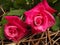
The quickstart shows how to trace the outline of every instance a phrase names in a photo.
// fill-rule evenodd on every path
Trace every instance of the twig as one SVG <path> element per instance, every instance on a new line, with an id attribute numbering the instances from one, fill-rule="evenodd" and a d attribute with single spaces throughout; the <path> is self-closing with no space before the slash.
<path id="1" fill-rule="evenodd" d="M 60 38 L 60 37 L 54 41 L 53 44 L 57 42 Z"/>
<path id="2" fill-rule="evenodd" d="M 3 8 L 2 7 L 1 5 L 0 8 L 5 15 L 5 12 Z"/>
<path id="3" fill-rule="evenodd" d="M 4 45 L 3 38 L 2 40 L 2 45 Z"/>
<path id="4" fill-rule="evenodd" d="M 45 31 L 46 35 L 46 44 L 44 45 L 48 45 L 47 42 L 47 33 Z"/>
<path id="5" fill-rule="evenodd" d="M 45 44 L 42 40 L 43 45 L 45 45 Z"/>
<path id="6" fill-rule="evenodd" d="M 36 33 L 32 35 L 28 38 L 31 39 L 36 35 L 38 35 Z M 39 32 L 38 34 L 40 34 Z"/>
<path id="7" fill-rule="evenodd" d="M 34 44 L 34 45 L 38 45 L 39 43 L 39 41 Z"/>
<path id="8" fill-rule="evenodd" d="M 20 43 L 15 44 L 18 45 L 20 45 Z"/>
<path id="9" fill-rule="evenodd" d="M 16 45 L 16 43 L 11 43 L 9 44 L 4 44 L 7 45 Z"/>
<path id="10" fill-rule="evenodd" d="M 37 34 L 34 34 L 29 37 L 31 40 L 32 38 L 33 37 Z"/>
<path id="11" fill-rule="evenodd" d="M 27 44 L 23 42 L 23 45 L 25 45 Z"/>
<path id="12" fill-rule="evenodd" d="M 58 31 L 54 37 L 53 38 L 53 39 L 58 35 L 59 31 Z"/>
<path id="13" fill-rule="evenodd" d="M 34 45 L 38 45 L 39 44 L 40 40 L 38 40 L 38 42 L 36 42 Z M 44 33 L 42 33 L 41 38 L 43 38 L 44 35 Z M 39 38 L 39 39 L 41 39 Z"/>
<path id="14" fill-rule="evenodd" d="M 59 45 L 56 41 L 53 45 L 55 44 Z M 55 40 L 51 39 L 52 42 L 55 42 L 53 41 Z M 48 44 L 50 43 L 49 41 Z"/>
<path id="15" fill-rule="evenodd" d="M 50 37 L 54 35 L 56 35 L 57 32 L 52 34 L 51 33 Z"/>
<path id="16" fill-rule="evenodd" d="M 50 36 L 49 29 L 49 27 L 47 31 L 49 41 L 50 43 L 50 45 L 52 45 Z"/>
<path id="17" fill-rule="evenodd" d="M 30 45 L 30 42 L 28 42 L 28 45 Z"/>
<path id="18" fill-rule="evenodd" d="M 34 45 L 34 41 L 31 41 L 31 42 Z M 29 40 L 32 40 L 32 39 L 29 39 Z M 30 42 L 30 41 L 29 42 Z"/>
<path id="19" fill-rule="evenodd" d="M 18 42 L 18 45 L 22 42 L 24 42 L 26 39 L 26 37 L 24 38 Z"/>
<path id="20" fill-rule="evenodd" d="M 55 44 L 59 45 L 57 42 Z M 54 42 L 53 38 L 52 41 Z M 53 43 L 53 45 L 54 45 L 54 44 Z"/>
<path id="21" fill-rule="evenodd" d="M 41 38 L 44 36 L 44 33 L 42 33 Z"/>
<path id="22" fill-rule="evenodd" d="M 26 42 L 35 41 L 45 39 L 47 38 L 45 37 L 38 39 L 29 40 L 23 41 L 21 42 Z"/>

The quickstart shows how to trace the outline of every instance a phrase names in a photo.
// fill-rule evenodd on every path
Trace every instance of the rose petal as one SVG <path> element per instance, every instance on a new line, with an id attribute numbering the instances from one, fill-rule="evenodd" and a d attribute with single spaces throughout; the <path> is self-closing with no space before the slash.
<path id="1" fill-rule="evenodd" d="M 53 13 L 57 11 L 50 6 L 49 5 L 47 1 L 48 0 L 42 0 L 42 5 L 44 5 L 45 9 L 51 13 L 53 14 Z"/>

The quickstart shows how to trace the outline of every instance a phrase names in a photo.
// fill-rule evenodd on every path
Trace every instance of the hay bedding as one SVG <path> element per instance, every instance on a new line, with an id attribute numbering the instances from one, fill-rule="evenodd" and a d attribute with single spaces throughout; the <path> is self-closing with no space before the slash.
<path id="1" fill-rule="evenodd" d="M 17 43 L 13 43 L 12 41 L 6 40 L 0 40 L 0 45 L 60 45 L 60 31 L 54 32 L 52 32 L 48 30 L 46 32 L 37 34 L 31 35 L 27 37 L 24 38 Z"/>

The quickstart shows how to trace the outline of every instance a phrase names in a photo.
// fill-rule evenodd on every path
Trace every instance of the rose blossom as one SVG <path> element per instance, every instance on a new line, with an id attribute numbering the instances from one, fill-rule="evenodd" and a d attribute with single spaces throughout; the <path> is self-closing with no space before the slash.
<path id="1" fill-rule="evenodd" d="M 8 38 L 10 40 L 11 40 L 15 42 L 19 41 L 20 39 L 27 35 L 28 32 L 26 28 L 26 25 L 19 17 L 15 16 L 6 16 L 5 19 L 7 20 L 7 24 L 5 24 L 4 32 L 7 39 Z"/>
<path id="2" fill-rule="evenodd" d="M 46 1 L 47 0 L 44 0 L 35 7 L 28 11 L 27 11 L 24 13 L 26 18 L 25 20 L 25 24 L 26 23 L 30 26 L 32 27 L 32 32 L 35 33 L 42 32 L 46 31 L 46 29 L 54 25 L 55 24 L 55 20 L 53 16 L 52 15 L 53 12 L 54 14 L 55 10 L 50 7 Z"/>

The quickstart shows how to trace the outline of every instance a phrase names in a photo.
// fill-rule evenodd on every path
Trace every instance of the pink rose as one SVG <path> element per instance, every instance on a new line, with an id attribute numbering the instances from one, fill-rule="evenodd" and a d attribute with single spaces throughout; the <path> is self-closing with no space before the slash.
<path id="1" fill-rule="evenodd" d="M 5 19 L 7 20 L 7 24 L 5 24 L 4 32 L 7 39 L 8 38 L 10 40 L 11 40 L 15 42 L 19 41 L 20 39 L 27 35 L 28 32 L 26 28 L 26 25 L 19 17 L 15 16 L 6 16 Z"/>
<path id="2" fill-rule="evenodd" d="M 25 24 L 26 23 L 32 27 L 32 31 L 33 33 L 44 32 L 46 31 L 46 29 L 54 25 L 55 24 L 55 20 L 53 16 L 52 15 L 53 12 L 54 14 L 55 10 L 50 7 L 46 1 L 47 0 L 44 0 L 35 7 L 28 11 L 27 11 L 24 13 L 26 18 L 25 20 Z"/>

